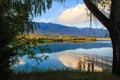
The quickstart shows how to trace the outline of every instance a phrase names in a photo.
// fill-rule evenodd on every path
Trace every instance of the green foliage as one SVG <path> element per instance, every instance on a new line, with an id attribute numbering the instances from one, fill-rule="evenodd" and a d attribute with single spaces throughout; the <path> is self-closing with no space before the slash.
<path id="1" fill-rule="evenodd" d="M 28 55 L 26 56 L 30 59 L 36 59 L 38 62 L 38 60 L 42 61 L 43 58 L 46 59 L 49 57 L 46 55 L 40 56 L 42 57 L 37 57 L 35 51 L 34 53 L 34 49 L 38 49 L 37 50 L 39 49 L 39 53 L 42 53 L 40 54 L 47 52 L 51 51 L 50 50 L 49 46 L 48 45 L 44 46 L 46 47 L 44 48 L 39 45 L 42 43 L 37 40 L 39 39 L 33 38 L 31 39 L 25 36 L 20 36 L 22 37 L 16 37 L 9 45 L 9 47 L 13 48 L 15 53 L 16 53 L 16 57 L 15 55 L 13 59 L 17 59 L 18 56 L 22 57 L 26 55 Z"/>
<path id="2" fill-rule="evenodd" d="M 13 46 L 13 44 L 10 44 L 16 40 L 16 36 L 21 35 L 25 35 L 29 32 L 33 32 L 33 25 L 31 21 L 32 18 L 38 16 L 36 15 L 40 15 L 46 11 L 46 9 L 50 9 L 53 1 L 60 2 L 64 2 L 64 0 L 0 0 L 0 62 L 1 60 L 0 64 L 1 70 L 0 68 L 1 73 L 0 76 L 6 76 L 6 79 L 10 77 L 8 77 L 10 71 L 9 70 L 10 65 L 11 61 L 15 61 L 10 59 L 11 57 L 17 55 L 18 53 L 17 54 L 16 50 L 21 49 L 23 49 L 23 53 L 29 52 L 30 54 L 31 52 L 32 51 L 28 51 L 29 46 L 27 44 L 31 44 L 31 42 L 27 41 L 24 39 L 20 41 L 16 41 Z M 0 77 L 0 80 L 6 80 L 2 77 Z M 35 57 L 34 56 L 33 54 L 29 56 L 31 56 L 31 57 Z M 25 45 L 24 43 L 26 43 L 26 46 Z M 19 45 L 17 44 L 20 43 Z M 34 43 L 34 40 L 33 41 Z"/>
<path id="3" fill-rule="evenodd" d="M 30 47 L 37 44 L 35 41 L 36 40 L 29 41 L 28 39 L 27 41 L 25 37 L 21 37 L 23 38 L 19 40 L 15 38 L 17 37 L 15 36 L 21 35 L 25 35 L 29 32 L 33 32 L 33 27 L 32 27 L 33 25 L 31 21 L 32 18 L 38 15 L 41 15 L 44 11 L 45 13 L 46 9 L 50 9 L 52 5 L 52 2 L 55 1 L 60 2 L 64 2 L 64 0 L 0 0 L 0 26 L 1 24 L 0 31 L 0 47 L 4 48 L 2 49 L 8 48 L 12 50 L 12 52 L 10 52 L 9 56 L 14 56 L 10 54 L 13 52 L 17 52 L 16 51 L 18 48 L 23 50 L 23 53 L 29 52 L 30 53 L 32 52 L 28 50 Z M 0 50 L 1 55 L 2 57 L 4 51 Z"/>
<path id="4" fill-rule="evenodd" d="M 63 1 L 65 0 L 0 0 L 0 10 L 1 8 L 0 12 L 1 24 L 3 24 L 4 28 L 8 28 L 6 29 L 9 30 L 8 32 L 15 35 L 17 34 L 17 35 L 21 33 L 28 32 L 30 32 L 32 30 L 31 19 L 36 16 L 39 15 L 40 15 L 48 9 L 51 8 L 52 4 L 53 1 L 65 2 Z"/>

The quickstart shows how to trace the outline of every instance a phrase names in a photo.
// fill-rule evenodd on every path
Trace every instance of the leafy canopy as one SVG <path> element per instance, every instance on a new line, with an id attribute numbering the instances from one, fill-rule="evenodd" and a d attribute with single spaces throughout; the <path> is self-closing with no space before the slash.
<path id="1" fill-rule="evenodd" d="M 12 32 L 17 34 L 21 32 L 22 34 L 25 31 L 29 32 L 31 29 L 30 25 L 31 19 L 31 17 L 36 17 L 34 16 L 41 15 L 44 11 L 45 13 L 46 9 L 50 9 L 52 6 L 53 1 L 61 2 L 61 3 L 65 1 L 63 0 L 0 0 L 0 16 L 2 19 L 2 24 L 6 26 L 3 27 L 6 28 L 6 27 L 9 28 L 10 31 L 8 32 Z M 29 22 L 29 26 L 28 24 Z"/>
<path id="2" fill-rule="evenodd" d="M 25 34 L 32 31 L 33 33 L 33 25 L 31 20 L 32 18 L 37 16 L 38 15 L 42 15 L 40 14 L 45 13 L 46 9 L 50 9 L 52 6 L 52 4 L 54 1 L 59 2 L 61 3 L 65 1 L 66 0 L 0 0 L 0 54 L 1 52 L 0 57 L 5 56 L 9 56 L 7 57 L 13 56 L 17 54 L 16 52 L 19 48 L 20 49 L 24 51 L 24 54 L 26 50 L 27 52 L 25 53 L 30 53 L 31 54 L 30 56 L 34 55 L 28 50 L 28 49 L 30 45 L 31 44 L 35 44 L 34 42 L 36 41 L 32 40 L 34 41 L 29 41 L 29 40 L 23 37 L 24 38 L 18 39 L 17 36 L 19 35 L 23 35 L 25 32 Z M 24 42 L 22 41 L 26 41 Z M 26 42 L 27 41 L 27 44 Z M 23 44 L 24 43 L 26 44 Z M 6 59 L 7 61 L 7 58 Z"/>

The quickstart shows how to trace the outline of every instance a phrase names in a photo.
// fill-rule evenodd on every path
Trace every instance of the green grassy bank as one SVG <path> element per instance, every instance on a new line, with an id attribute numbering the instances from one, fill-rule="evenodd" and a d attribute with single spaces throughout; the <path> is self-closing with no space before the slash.
<path id="1" fill-rule="evenodd" d="M 20 73 L 15 73 L 11 75 L 11 80 L 120 80 L 120 76 L 111 75 L 113 74 L 110 72 L 87 72 L 73 71 L 47 71 L 45 72 L 38 72 L 24 73 L 26 72 Z"/>

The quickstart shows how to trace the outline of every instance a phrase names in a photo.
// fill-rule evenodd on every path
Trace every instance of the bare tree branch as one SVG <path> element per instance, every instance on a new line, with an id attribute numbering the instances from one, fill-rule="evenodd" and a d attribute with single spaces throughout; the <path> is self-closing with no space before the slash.
<path id="1" fill-rule="evenodd" d="M 93 3 L 89 0 L 84 0 L 84 2 L 89 10 L 93 13 L 94 17 L 95 15 L 97 19 L 108 29 L 110 28 L 110 19 L 105 16 Z"/>

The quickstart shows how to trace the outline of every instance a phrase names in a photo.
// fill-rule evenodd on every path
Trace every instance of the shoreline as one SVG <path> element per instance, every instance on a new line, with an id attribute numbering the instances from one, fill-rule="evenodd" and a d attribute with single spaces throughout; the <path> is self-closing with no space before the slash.
<path id="1" fill-rule="evenodd" d="M 78 43 L 90 42 L 97 41 L 107 41 L 112 39 L 110 38 L 104 38 L 100 37 L 102 38 L 97 37 L 99 38 L 94 37 L 90 37 L 78 36 L 18 36 L 17 39 L 25 39 L 31 41 L 35 40 L 34 41 L 34 42 L 41 43 L 50 43 L 61 42 L 61 43 L 65 42 Z"/>
<path id="2" fill-rule="evenodd" d="M 112 39 L 110 38 L 96 38 L 96 41 L 99 41 L 97 40 L 102 41 L 110 41 Z"/>

